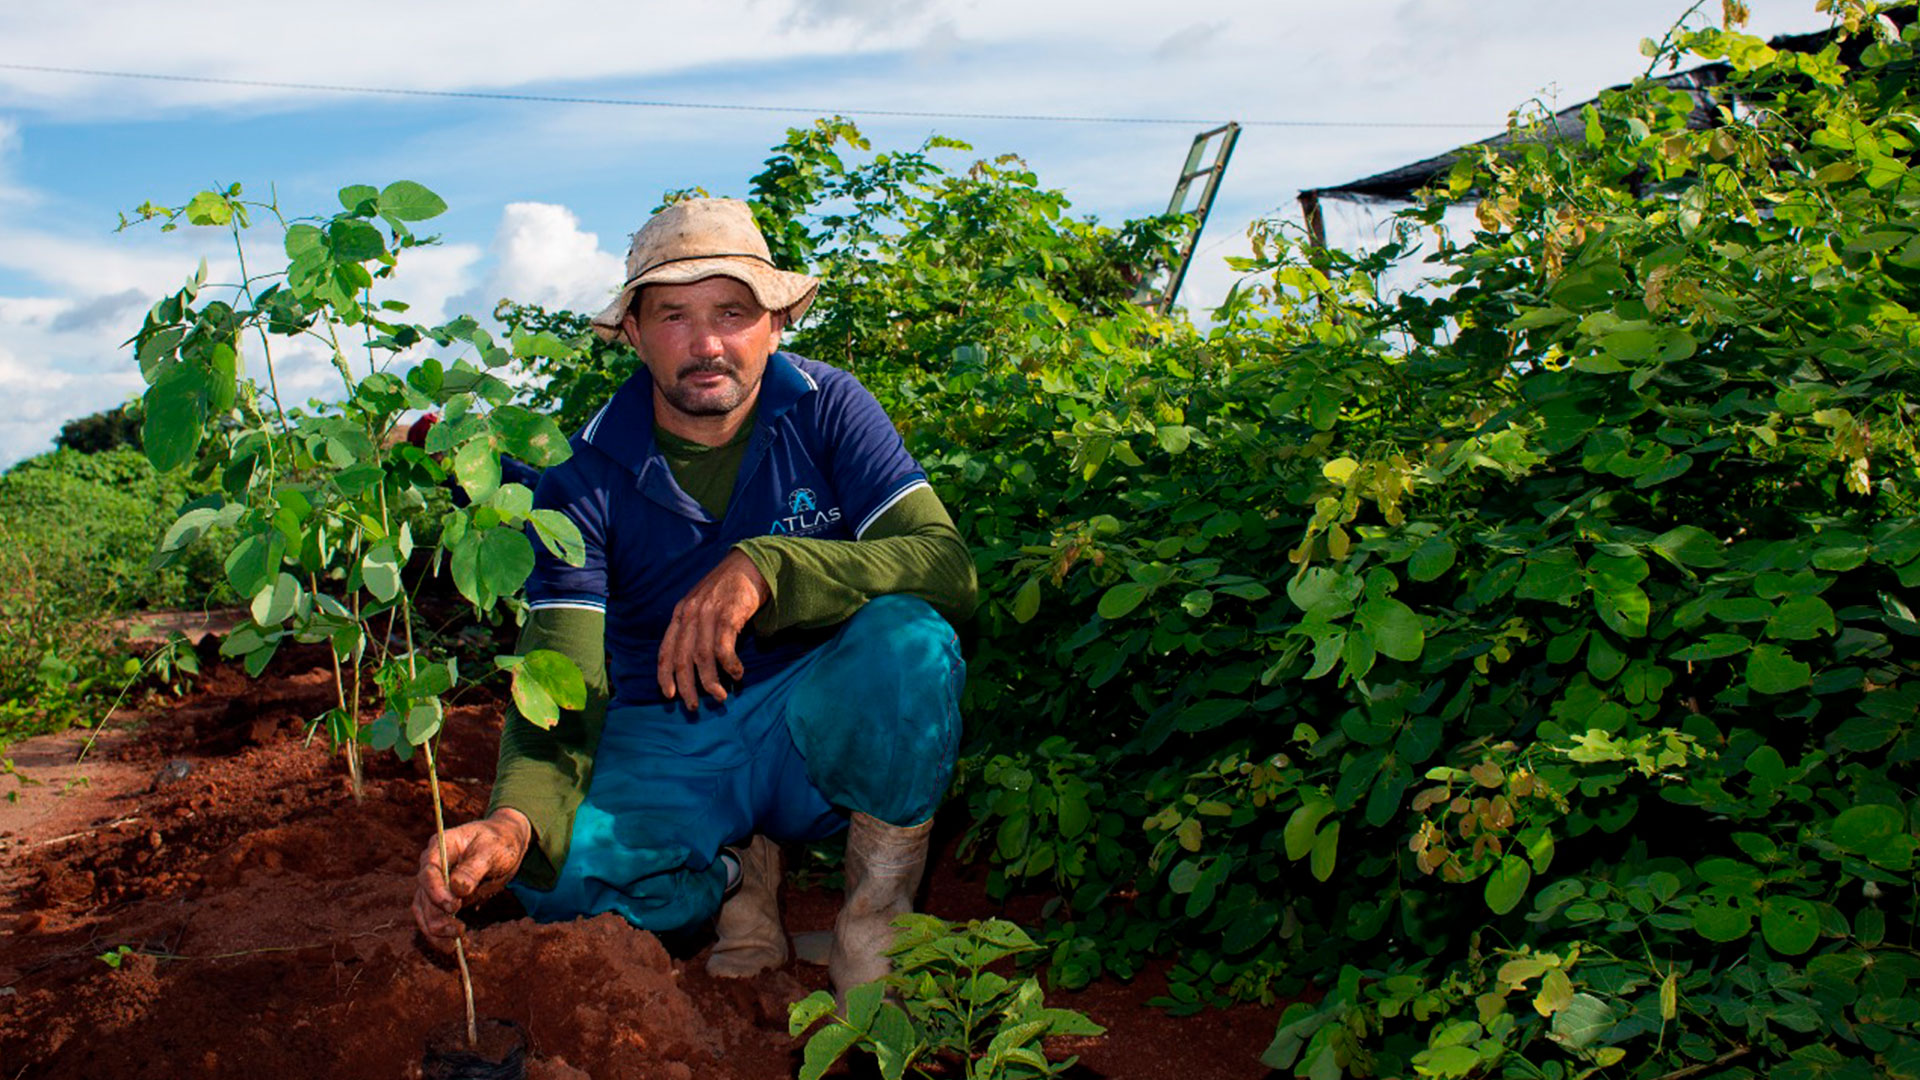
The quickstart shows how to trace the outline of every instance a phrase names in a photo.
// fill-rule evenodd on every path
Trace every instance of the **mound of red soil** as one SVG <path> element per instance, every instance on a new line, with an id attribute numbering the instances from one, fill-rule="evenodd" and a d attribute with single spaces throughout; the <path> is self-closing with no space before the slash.
<path id="1" fill-rule="evenodd" d="M 260 681 L 216 665 L 185 700 L 158 702 L 115 724 L 133 734 L 104 740 L 78 772 L 64 764 L 78 738 L 9 750 L 26 781 L 0 811 L 0 1078 L 417 1077 L 427 1037 L 465 1014 L 453 961 L 421 945 L 409 917 L 414 861 L 432 826 L 431 800 L 423 768 L 372 755 L 362 800 L 351 798 L 344 763 L 308 734 L 311 720 L 337 703 L 326 653 L 292 649 Z M 700 957 L 671 959 L 656 939 L 612 916 L 558 925 L 534 925 L 503 895 L 470 911 L 469 955 L 480 1014 L 516 1021 L 530 1040 L 529 1075 L 547 1080 L 654 1078 L 764 1080 L 795 1075 L 801 1045 L 786 1034 L 787 1004 L 826 984 L 823 970 L 796 964 L 748 981 L 707 977 Z M 1049 1002 L 1080 1009 L 1110 1029 L 1105 1038 L 1074 1040 L 1085 1077 L 1260 1077 L 1257 1056 L 1273 1032 L 1275 1009 L 1245 1009 L 1175 1020 L 1142 1004 L 1164 988 L 1159 979 L 1052 995 Z M 451 822 L 482 813 L 492 772 L 500 702 L 482 697 L 451 707 L 440 754 L 442 793 Z M 951 919 L 1000 914 L 950 857 L 936 866 L 923 907 Z M 834 896 L 789 890 L 789 929 L 830 926 Z"/>

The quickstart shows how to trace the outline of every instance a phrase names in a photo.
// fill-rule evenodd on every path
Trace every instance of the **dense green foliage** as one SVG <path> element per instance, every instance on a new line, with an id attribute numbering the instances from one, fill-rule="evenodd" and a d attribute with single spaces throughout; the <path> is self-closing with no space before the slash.
<path id="1" fill-rule="evenodd" d="M 200 606 L 221 579 L 218 561 L 204 552 L 157 571 L 149 566 L 157 541 L 188 496 L 180 477 L 157 473 L 138 450 L 122 448 L 93 453 L 66 448 L 20 462 L 0 478 L 0 527 L 6 533 L 8 557 L 20 560 L 22 570 L 10 579 L 32 578 L 84 612 L 99 613 Z"/>
<path id="2" fill-rule="evenodd" d="M 144 379 L 142 443 L 148 460 L 163 472 L 185 468 L 200 497 L 185 505 L 159 542 L 157 566 L 211 550 L 234 593 L 249 603 L 250 621 L 226 637 L 221 648 L 258 676 L 284 641 L 329 644 L 339 705 L 314 721 L 344 750 L 357 795 L 361 744 L 407 756 L 424 746 L 430 776 L 446 695 L 476 675 L 462 672 L 454 642 L 435 639 L 416 617 L 414 596 L 442 568 L 479 617 L 497 621 L 514 603 L 534 560 L 532 535 L 562 556 L 579 560 L 580 533 L 559 513 L 533 510 L 528 487 L 501 481 L 503 452 L 541 468 L 565 460 L 571 451 L 555 421 L 512 403 L 513 389 L 486 369 L 560 346 L 551 334 L 516 335 L 510 350 L 466 316 L 432 327 L 400 321 L 407 305 L 377 295 L 405 252 L 425 242 L 409 226 L 445 211 L 440 197 L 415 182 L 399 181 L 380 189 L 357 184 L 339 191 L 340 211 L 289 221 L 275 204 L 244 200 L 240 186 L 200 193 L 182 207 L 141 206 L 140 220 L 226 229 L 245 268 L 251 219 L 260 214 L 278 225 L 286 260 L 232 283 L 208 283 L 204 272 L 151 308 L 134 343 Z M 496 658 L 513 676 L 513 694 L 530 720 L 552 723 L 560 706 L 585 704 L 580 674 L 555 652 Z M 274 350 L 318 345 L 340 374 L 342 399 L 289 408 L 277 389 Z M 405 412 L 429 408 L 444 414 L 420 446 L 388 438 Z M 448 352 L 397 374 L 392 369 L 401 354 L 430 344 Z M 379 688 L 386 706 L 370 723 L 361 711 L 366 683 Z M 256 349 L 265 384 L 245 374 L 241 351 Z M 453 508 L 440 491 L 448 480 L 458 483 L 470 504 Z"/>
<path id="3" fill-rule="evenodd" d="M 20 462 L 0 478 L 0 623 L 0 739 L 67 725 L 99 711 L 127 679 L 114 618 L 134 611 L 196 606 L 220 598 L 218 561 L 204 553 L 157 572 L 148 565 L 156 542 L 186 497 L 180 479 L 161 476 L 137 451 L 122 449 L 93 453 L 62 449 Z"/>
<path id="4" fill-rule="evenodd" d="M 822 206 L 884 205 L 882 236 L 843 208 L 809 218 L 805 249 L 834 270 L 819 320 L 794 347 L 845 361 L 879 388 L 979 553 L 988 604 L 970 671 L 974 744 L 963 785 L 1000 886 L 1056 890 L 1052 976 L 1071 985 L 1173 954 L 1172 1008 L 1322 988 L 1324 998 L 1289 1010 L 1268 1061 L 1303 1075 L 1570 1076 L 1600 1067 L 1649 1078 L 1700 1064 L 1712 1075 L 1916 1074 L 1912 785 L 1920 688 L 1902 645 L 1920 630 L 1902 595 L 1920 574 L 1913 449 L 1916 269 L 1912 42 L 1849 6 L 1856 32 L 1878 40 L 1847 70 L 1836 53 L 1776 55 L 1754 39 L 1718 31 L 1676 35 L 1677 48 L 1730 61 L 1748 108 L 1709 132 L 1686 129 L 1689 100 L 1649 86 L 1608 95 L 1589 115 L 1585 137 L 1474 162 L 1403 222 L 1409 238 L 1367 258 L 1294 250 L 1277 227 L 1262 232 L 1248 282 L 1205 334 L 1075 292 L 1045 270 L 1103 250 L 1095 229 L 1053 227 L 1058 206 L 1015 171 L 907 177 L 840 165 L 827 128 L 791 139 L 777 164 L 812 176 Z M 1381 298 L 1372 283 L 1471 192 L 1481 227 L 1436 241 L 1439 289 Z M 1026 239 L 972 263 L 937 245 L 941 209 L 966 205 Z M 994 312 L 951 337 L 908 341 L 915 326 L 951 326 L 953 295 Z M 861 312 L 887 312 L 873 348 L 841 345 Z"/>
<path id="5" fill-rule="evenodd" d="M 143 419 L 136 407 L 125 405 L 98 412 L 66 422 L 54 439 L 55 448 L 76 450 L 85 453 L 98 453 L 123 447 L 141 449 L 140 430 Z"/>
<path id="6" fill-rule="evenodd" d="M 894 970 L 884 979 L 848 990 L 842 1009 L 831 992 L 818 991 L 790 1005 L 789 1032 L 796 1038 L 810 1029 L 798 1080 L 817 1080 L 852 1050 L 872 1055 L 882 1080 L 897 1080 L 910 1074 L 921 1078 L 958 1077 L 967 1080 L 1023 1080 L 1060 1075 L 1071 1069 L 1077 1058 L 1049 1060 L 1044 1041 L 1053 1036 L 1097 1036 L 1106 1030 L 1073 1010 L 1046 1007 L 1040 980 L 1031 976 L 1010 978 L 992 969 L 1002 961 L 1038 951 L 1040 947 L 1018 926 L 1000 919 L 954 924 L 930 915 L 907 913 L 894 920 L 899 932 L 889 952 Z"/>

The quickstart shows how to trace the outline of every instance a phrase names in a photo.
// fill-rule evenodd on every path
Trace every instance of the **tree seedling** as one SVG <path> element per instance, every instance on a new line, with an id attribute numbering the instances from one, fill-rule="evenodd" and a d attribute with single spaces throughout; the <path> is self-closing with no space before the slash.
<path id="1" fill-rule="evenodd" d="M 533 538 L 575 565 L 584 557 L 580 534 L 561 513 L 534 509 L 529 488 L 501 481 L 502 452 L 544 469 L 572 452 L 555 422 L 512 402 L 516 391 L 490 370 L 558 343 L 517 336 L 504 346 L 466 315 L 432 327 L 400 321 L 408 305 L 376 296 L 408 249 L 432 242 L 411 227 L 446 210 L 441 198 L 417 183 L 402 180 L 381 188 L 355 184 L 339 191 L 339 212 L 289 220 L 275 201 L 243 200 L 241 186 L 203 191 L 179 208 L 143 204 L 136 221 L 227 229 L 232 238 L 237 277 L 226 285 L 210 282 L 206 263 L 177 291 L 155 303 L 131 342 L 146 384 L 142 433 L 145 452 L 157 470 L 190 469 L 207 493 L 183 506 L 152 558 L 158 568 L 213 531 L 232 538 L 224 560 L 227 582 L 248 602 L 249 620 L 227 636 L 220 649 L 257 677 L 286 640 L 329 646 L 337 704 L 316 722 L 344 755 L 354 799 L 363 798 L 362 747 L 392 751 L 405 760 L 422 750 L 445 874 L 444 818 L 435 748 L 449 695 L 462 684 L 459 664 L 433 640 L 417 638 L 416 595 L 424 580 L 445 570 L 478 619 L 494 622 L 523 610 L 517 596 L 534 564 Z M 528 712 L 529 721 L 551 725 L 562 708 L 584 705 L 584 684 L 569 660 L 538 652 L 511 665 L 515 700 L 544 700 L 552 710 Z M 329 361 L 340 378 L 338 398 L 294 405 L 283 398 L 279 370 L 289 352 Z M 278 223 L 286 262 L 262 273 L 252 269 L 245 231 L 256 215 Z M 443 418 L 421 447 L 387 438 L 407 411 L 437 410 Z M 471 1043 L 476 1036 L 472 986 L 463 941 L 456 944 Z M 437 492 L 448 482 L 459 484 L 468 505 L 452 507 Z M 385 708 L 368 721 L 365 696 L 376 689 Z"/>

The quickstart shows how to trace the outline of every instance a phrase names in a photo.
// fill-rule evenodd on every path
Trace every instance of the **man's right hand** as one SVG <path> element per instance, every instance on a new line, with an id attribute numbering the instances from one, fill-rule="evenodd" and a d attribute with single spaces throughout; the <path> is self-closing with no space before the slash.
<path id="1" fill-rule="evenodd" d="M 522 812 L 505 806 L 487 817 L 445 831 L 446 862 L 451 880 L 443 874 L 439 840 L 430 838 L 420 857 L 412 908 L 417 927 L 429 942 L 438 948 L 450 950 L 463 929 L 455 915 L 466 900 L 473 898 L 485 887 L 505 883 L 517 870 L 532 839 L 532 825 Z"/>

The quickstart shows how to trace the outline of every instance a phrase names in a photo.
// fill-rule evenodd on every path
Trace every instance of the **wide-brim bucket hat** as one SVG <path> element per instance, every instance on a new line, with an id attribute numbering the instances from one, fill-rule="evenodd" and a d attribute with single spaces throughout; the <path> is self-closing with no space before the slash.
<path id="1" fill-rule="evenodd" d="M 810 306 L 821 284 L 817 278 L 778 269 L 746 203 L 739 200 L 702 198 L 679 201 L 655 214 L 633 237 L 626 260 L 627 278 L 618 295 L 591 323 L 602 339 L 614 339 L 638 289 L 648 284 L 686 284 L 716 276 L 732 277 L 748 286 L 763 309 L 784 312 L 788 325 L 798 320 Z"/>

